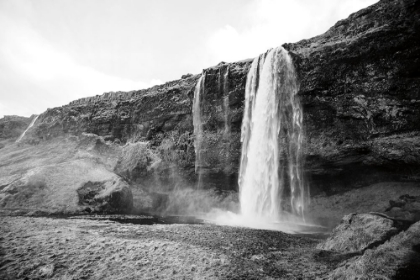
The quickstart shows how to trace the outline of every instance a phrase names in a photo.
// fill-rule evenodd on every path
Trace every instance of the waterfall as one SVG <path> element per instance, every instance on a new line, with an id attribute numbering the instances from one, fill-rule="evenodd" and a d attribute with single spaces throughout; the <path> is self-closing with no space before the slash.
<path id="1" fill-rule="evenodd" d="M 34 117 L 29 125 L 26 129 L 15 142 L 18 143 L 20 142 L 26 133 L 34 124 L 39 116 L 40 115 L 38 115 Z"/>
<path id="2" fill-rule="evenodd" d="M 198 80 L 194 91 L 193 110 L 193 120 L 194 132 L 195 140 L 194 138 L 195 158 L 195 173 L 198 174 L 198 183 L 197 187 L 200 188 L 202 187 L 202 174 L 201 169 L 203 164 L 201 155 L 202 151 L 203 130 L 200 101 L 201 103 L 201 97 L 204 90 L 205 78 L 206 75 L 204 71 L 201 76 Z"/>
<path id="3" fill-rule="evenodd" d="M 230 126 L 230 121 L 229 116 L 230 112 L 229 97 L 229 65 L 228 65 L 223 76 L 222 94 L 224 95 L 223 99 L 224 115 L 224 121 L 225 125 L 224 136 L 229 138 L 231 129 Z M 222 68 L 219 70 L 222 71 Z M 222 75 L 219 76 L 222 77 Z"/>
<path id="4" fill-rule="evenodd" d="M 298 90 L 295 72 L 291 58 L 285 49 L 279 47 L 255 58 L 250 69 L 247 77 L 245 97 L 245 105 L 241 135 L 242 149 L 239 178 L 241 214 L 244 218 L 256 220 L 261 219 L 269 221 L 284 221 L 291 216 L 303 218 L 304 209 L 308 194 L 303 180 L 302 163 L 302 144 L 303 140 L 302 119 L 302 110 L 296 94 Z"/>

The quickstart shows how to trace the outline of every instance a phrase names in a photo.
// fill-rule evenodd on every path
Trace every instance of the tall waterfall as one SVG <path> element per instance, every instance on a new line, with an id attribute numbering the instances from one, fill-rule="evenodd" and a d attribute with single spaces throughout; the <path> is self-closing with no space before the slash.
<path id="1" fill-rule="evenodd" d="M 195 138 L 194 140 L 195 156 L 196 154 L 195 161 L 195 173 L 198 174 L 198 183 L 197 187 L 200 188 L 202 187 L 202 174 L 201 170 L 202 164 L 202 158 L 201 154 L 202 150 L 203 130 L 201 112 L 200 101 L 201 103 L 201 97 L 204 90 L 205 78 L 206 75 L 204 71 L 201 76 L 197 82 L 194 93 L 193 106 L 193 118 L 194 134 Z"/>
<path id="2" fill-rule="evenodd" d="M 296 94 L 298 90 L 296 75 L 291 58 L 285 49 L 279 47 L 255 58 L 249 71 L 247 78 L 245 97 L 245 106 L 241 133 L 242 151 L 239 178 L 241 214 L 245 219 L 262 219 L 268 221 L 285 221 L 290 214 L 303 218 L 304 209 L 308 195 L 303 179 L 302 168 L 302 144 L 303 140 L 302 119 L 302 110 Z"/>
<path id="3" fill-rule="evenodd" d="M 27 131 L 33 126 L 39 116 L 40 115 L 38 115 L 34 117 L 29 125 L 26 129 L 15 142 L 18 143 L 22 140 Z"/>

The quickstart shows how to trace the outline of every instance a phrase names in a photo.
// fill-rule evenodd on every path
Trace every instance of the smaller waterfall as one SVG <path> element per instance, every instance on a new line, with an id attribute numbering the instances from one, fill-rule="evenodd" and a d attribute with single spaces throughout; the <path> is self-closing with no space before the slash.
<path id="1" fill-rule="evenodd" d="M 201 169 L 203 164 L 202 161 L 202 157 L 201 152 L 202 154 L 203 130 L 201 110 L 201 99 L 204 88 L 206 74 L 203 71 L 203 73 L 197 82 L 194 93 L 193 108 L 193 118 L 194 134 L 195 138 L 194 142 L 195 152 L 196 157 L 195 160 L 195 173 L 198 174 L 198 183 L 197 188 L 202 188 L 202 174 Z"/>
<path id="2" fill-rule="evenodd" d="M 26 133 L 34 124 L 39 116 L 40 115 L 38 115 L 34 117 L 29 125 L 26 129 L 15 142 L 18 143 L 20 142 Z"/>
<path id="3" fill-rule="evenodd" d="M 231 129 L 230 126 L 230 121 L 229 117 L 230 113 L 229 94 L 229 65 L 228 65 L 223 76 L 223 81 L 222 92 L 224 96 L 223 100 L 224 114 L 225 129 L 224 133 L 225 137 L 229 137 Z"/>

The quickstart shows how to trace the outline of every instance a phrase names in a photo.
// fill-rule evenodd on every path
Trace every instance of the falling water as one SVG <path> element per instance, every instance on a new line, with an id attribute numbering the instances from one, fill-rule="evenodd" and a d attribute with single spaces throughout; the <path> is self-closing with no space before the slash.
<path id="1" fill-rule="evenodd" d="M 201 106 L 200 108 L 201 97 L 204 90 L 205 78 L 206 75 L 204 71 L 203 73 L 197 82 L 194 93 L 193 108 L 193 118 L 194 134 L 195 138 L 194 142 L 195 152 L 196 157 L 195 158 L 195 173 L 198 174 L 198 183 L 197 187 L 200 188 L 202 187 L 202 174 L 201 170 L 202 166 L 202 155 L 203 129 L 201 114 Z"/>
<path id="2" fill-rule="evenodd" d="M 228 89 L 229 83 L 229 65 L 228 65 L 223 76 L 223 81 L 222 92 L 224 96 L 223 98 L 224 116 L 224 121 L 225 125 L 224 136 L 229 138 L 231 129 L 230 126 L 229 113 L 230 115 L 229 94 L 229 87 Z"/>
<path id="3" fill-rule="evenodd" d="M 22 139 L 26 133 L 34 124 L 39 116 L 40 115 L 38 115 L 34 117 L 29 125 L 26 129 L 20 136 L 16 141 L 16 143 L 19 143 Z"/>
<path id="4" fill-rule="evenodd" d="M 241 134 L 242 149 L 241 162 L 239 178 L 241 213 L 244 218 L 255 220 L 260 219 L 267 221 L 286 221 L 290 216 L 303 218 L 304 209 L 308 193 L 305 189 L 302 171 L 302 143 L 303 139 L 302 122 L 302 111 L 296 94 L 298 89 L 295 72 L 292 61 L 287 51 L 280 46 L 254 59 L 247 78 L 245 98 L 245 107 Z M 290 198 L 290 203 L 286 202 L 286 197 Z"/>

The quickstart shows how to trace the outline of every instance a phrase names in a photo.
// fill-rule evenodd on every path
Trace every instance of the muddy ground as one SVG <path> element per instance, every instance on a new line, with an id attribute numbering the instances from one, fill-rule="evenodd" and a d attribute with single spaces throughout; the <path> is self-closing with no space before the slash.
<path id="1" fill-rule="evenodd" d="M 1 215 L 0 220 L 0 279 L 313 279 L 324 275 L 334 267 L 334 262 L 324 258 L 314 247 L 319 241 L 319 236 L 300 236 L 287 234 L 280 232 L 204 224 L 155 224 L 151 225 L 123 224 L 108 220 L 97 220 L 78 218 L 66 219 L 58 218 L 12 216 Z"/>

